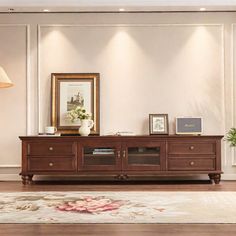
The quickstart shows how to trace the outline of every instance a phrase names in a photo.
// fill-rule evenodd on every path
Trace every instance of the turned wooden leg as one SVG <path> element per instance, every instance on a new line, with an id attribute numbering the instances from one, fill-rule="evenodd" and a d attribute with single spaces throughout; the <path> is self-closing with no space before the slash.
<path id="1" fill-rule="evenodd" d="M 214 182 L 215 184 L 219 184 L 221 179 L 221 174 L 215 174 L 214 177 Z"/>
<path id="2" fill-rule="evenodd" d="M 209 178 L 213 184 L 214 178 L 214 174 L 208 174 Z"/>
<path id="3" fill-rule="evenodd" d="M 32 181 L 33 175 L 22 175 L 22 182 L 24 185 L 28 185 L 32 183 Z"/>
<path id="4" fill-rule="evenodd" d="M 214 181 L 215 184 L 219 184 L 221 179 L 221 174 L 208 174 L 209 177 L 212 182 Z"/>

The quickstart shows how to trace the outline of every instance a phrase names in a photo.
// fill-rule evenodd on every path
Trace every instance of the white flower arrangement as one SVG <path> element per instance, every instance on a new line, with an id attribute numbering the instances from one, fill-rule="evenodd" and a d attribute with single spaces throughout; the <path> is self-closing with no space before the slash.
<path id="1" fill-rule="evenodd" d="M 69 111 L 67 114 L 68 119 L 69 119 L 73 122 L 79 119 L 80 120 L 90 119 L 91 117 L 91 113 L 88 113 L 84 107 L 78 106 L 74 109 Z"/>

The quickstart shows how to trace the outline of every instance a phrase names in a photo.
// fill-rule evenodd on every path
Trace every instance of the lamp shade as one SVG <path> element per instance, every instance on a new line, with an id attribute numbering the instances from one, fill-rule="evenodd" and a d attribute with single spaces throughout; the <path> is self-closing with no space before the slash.
<path id="1" fill-rule="evenodd" d="M 6 73 L 2 67 L 0 65 L 0 88 L 5 88 L 13 86 L 13 84 L 9 78 L 8 77 Z"/>

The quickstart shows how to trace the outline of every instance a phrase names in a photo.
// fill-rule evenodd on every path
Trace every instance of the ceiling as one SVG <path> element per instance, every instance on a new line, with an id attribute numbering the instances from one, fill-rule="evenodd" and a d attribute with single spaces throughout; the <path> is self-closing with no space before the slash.
<path id="1" fill-rule="evenodd" d="M 110 12 L 112 11 L 119 12 L 121 8 L 125 11 L 198 11 L 202 8 L 205 8 L 206 11 L 236 11 L 236 0 L 0 0 L 0 12 L 42 12 L 46 9 L 52 12 L 98 12 L 102 11 Z"/>

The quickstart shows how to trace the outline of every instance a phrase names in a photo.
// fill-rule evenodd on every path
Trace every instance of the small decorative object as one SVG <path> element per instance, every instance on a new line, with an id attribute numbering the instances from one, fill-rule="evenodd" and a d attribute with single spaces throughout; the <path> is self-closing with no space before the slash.
<path id="1" fill-rule="evenodd" d="M 202 118 L 200 117 L 176 117 L 176 134 L 182 134 L 197 135 L 201 135 L 203 131 L 203 125 Z"/>
<path id="2" fill-rule="evenodd" d="M 168 114 L 149 114 L 149 128 L 150 134 L 167 134 L 169 133 L 168 118 Z"/>
<path id="3" fill-rule="evenodd" d="M 68 112 L 76 109 L 76 107 L 84 107 L 87 112 L 91 113 L 91 119 L 93 120 L 94 124 L 91 130 L 91 134 L 99 134 L 99 73 L 52 73 L 52 88 L 51 125 L 57 128 L 58 132 L 65 134 L 76 134 L 80 126 L 80 122 L 75 122 L 72 118 L 68 120 Z M 73 113 L 70 114 L 73 116 Z"/>
<path id="4" fill-rule="evenodd" d="M 135 136 L 135 133 L 130 131 L 120 131 L 118 132 L 114 135 L 123 136 Z"/>
<path id="5" fill-rule="evenodd" d="M 79 129 L 79 134 L 82 136 L 88 136 L 90 133 L 91 128 L 93 127 L 94 123 L 92 120 L 84 119 L 85 120 L 81 120 L 81 125 Z"/>
<path id="6" fill-rule="evenodd" d="M 228 141 L 229 142 L 231 147 L 235 147 L 236 145 L 236 128 L 231 128 L 228 132 L 226 137 L 226 141 Z"/>
<path id="7" fill-rule="evenodd" d="M 49 126 L 45 127 L 45 134 L 52 135 L 56 134 L 54 133 L 57 132 L 57 128 L 52 126 Z"/>
<path id="8" fill-rule="evenodd" d="M 73 122 L 77 121 L 75 120 L 80 120 L 81 125 L 79 129 L 79 134 L 82 136 L 88 136 L 90 133 L 90 129 L 93 127 L 94 123 L 90 118 L 91 118 L 91 114 L 87 112 L 85 108 L 80 106 L 78 106 L 74 109 L 69 111 L 67 115 L 68 118 Z"/>

